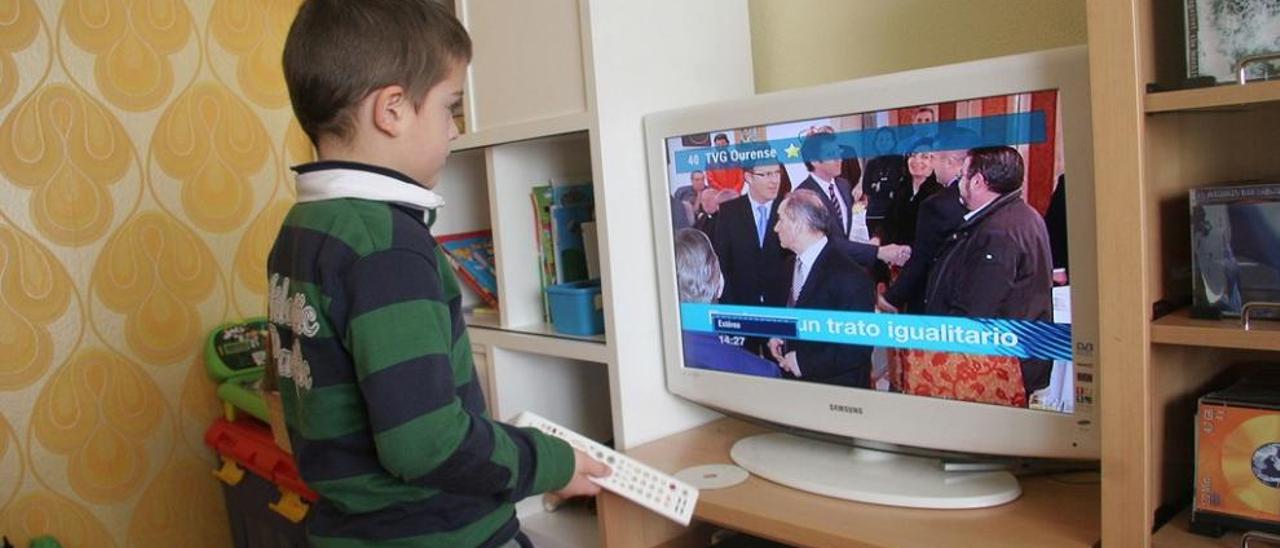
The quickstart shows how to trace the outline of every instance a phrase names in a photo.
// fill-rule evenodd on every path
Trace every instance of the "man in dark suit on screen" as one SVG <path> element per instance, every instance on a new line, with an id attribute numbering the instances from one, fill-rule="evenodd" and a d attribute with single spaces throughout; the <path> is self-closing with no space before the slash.
<path id="1" fill-rule="evenodd" d="M 747 188 L 747 193 L 721 205 L 712 240 L 726 283 L 720 303 L 757 306 L 784 306 L 786 299 L 784 290 L 786 272 L 784 262 L 790 253 L 781 246 L 774 228 L 777 221 L 778 197 L 783 167 L 774 160 L 744 166 L 744 177 Z"/>
<path id="2" fill-rule="evenodd" d="M 1007 319 L 1052 322 L 1052 260 L 1048 232 L 1040 214 L 1022 199 L 1025 168 L 1021 156 L 1012 146 L 978 147 L 968 151 L 957 188 L 967 212 L 960 223 L 939 249 L 927 281 L 924 312 L 931 315 Z M 1021 359 L 1021 370 L 1027 395 L 1048 385 L 1051 363 L 1040 359 Z"/>
<path id="3" fill-rule="evenodd" d="M 831 242 L 856 263 L 868 269 L 873 268 L 877 260 L 900 266 L 910 257 L 911 250 L 908 246 L 894 245 L 879 246 L 869 243 L 850 241 L 849 236 L 852 225 L 851 209 L 853 202 L 852 185 L 840 176 L 843 156 L 835 133 L 817 132 L 806 136 L 800 146 L 800 154 L 810 174 L 795 188 L 809 190 L 817 195 L 828 212 L 828 224 L 825 231 Z"/>
<path id="4" fill-rule="evenodd" d="M 959 127 L 949 127 L 941 132 L 937 140 L 937 149 L 933 154 L 932 165 L 937 181 L 945 187 L 920 204 L 911 256 L 905 264 L 894 282 L 879 300 L 878 308 L 884 311 L 898 312 L 902 311 L 918 314 L 924 313 L 924 297 L 928 277 L 938 251 L 945 241 L 962 222 L 968 211 L 962 203 L 957 184 L 962 174 L 963 167 L 969 148 L 977 146 L 979 139 L 973 131 Z"/>
<path id="5" fill-rule="evenodd" d="M 830 219 L 828 210 L 818 195 L 809 190 L 799 189 L 783 200 L 779 208 L 779 219 L 775 228 L 782 246 L 792 251 L 796 257 L 791 261 L 787 304 L 792 307 L 842 311 L 872 311 L 875 303 L 874 286 L 870 276 L 831 242 L 826 233 Z M 870 388 L 870 363 L 872 348 L 867 346 L 794 340 L 771 339 L 768 344 L 769 352 L 787 377 L 811 382 L 865 388 Z"/>

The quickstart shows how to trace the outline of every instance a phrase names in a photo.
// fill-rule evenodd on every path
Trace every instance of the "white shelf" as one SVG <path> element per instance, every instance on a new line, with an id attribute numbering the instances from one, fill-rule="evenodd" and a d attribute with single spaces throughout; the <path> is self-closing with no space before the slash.
<path id="1" fill-rule="evenodd" d="M 451 151 L 455 152 L 571 133 L 587 131 L 591 127 L 592 114 L 587 112 L 581 112 L 534 121 L 495 127 L 461 135 L 451 145 Z"/>
<path id="2" fill-rule="evenodd" d="M 517 512 L 521 525 L 521 530 L 528 536 L 535 546 L 543 548 L 593 548 L 601 546 L 601 539 L 595 514 L 581 502 L 575 501 L 565 504 L 553 512 L 544 511 L 541 503 L 542 495 L 526 498 L 517 505 Z"/>
<path id="3" fill-rule="evenodd" d="M 488 345 L 534 354 L 573 359 L 602 364 L 606 364 L 610 358 L 608 346 L 603 335 L 581 337 L 555 332 L 550 325 L 543 323 L 512 328 L 504 328 L 497 325 L 489 318 L 474 319 L 468 318 L 472 343 Z"/>

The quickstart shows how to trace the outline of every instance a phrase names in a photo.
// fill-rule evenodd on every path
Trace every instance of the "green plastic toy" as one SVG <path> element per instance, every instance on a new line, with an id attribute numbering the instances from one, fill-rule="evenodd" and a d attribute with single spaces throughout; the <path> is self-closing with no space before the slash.
<path id="1" fill-rule="evenodd" d="M 207 372 L 213 380 L 219 383 L 217 395 L 224 403 L 224 414 L 228 420 L 234 420 L 237 409 L 264 421 L 268 420 L 267 407 L 262 395 L 261 384 L 267 363 L 270 358 L 269 323 L 266 318 L 257 317 L 237 322 L 226 323 L 211 331 L 207 339 L 204 353 Z"/>

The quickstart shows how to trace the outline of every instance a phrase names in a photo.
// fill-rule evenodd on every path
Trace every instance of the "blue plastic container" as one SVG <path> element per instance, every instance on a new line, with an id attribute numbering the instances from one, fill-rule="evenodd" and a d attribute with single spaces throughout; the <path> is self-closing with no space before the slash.
<path id="1" fill-rule="evenodd" d="M 558 332 L 575 335 L 592 335 L 604 332 L 603 306 L 599 279 L 574 282 L 550 286 L 546 289 L 553 329 Z"/>

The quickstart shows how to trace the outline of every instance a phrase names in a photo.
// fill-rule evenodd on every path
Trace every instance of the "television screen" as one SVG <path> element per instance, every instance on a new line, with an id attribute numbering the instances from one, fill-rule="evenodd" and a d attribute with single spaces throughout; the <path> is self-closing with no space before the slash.
<path id="1" fill-rule="evenodd" d="M 868 77 L 649 114 L 645 118 L 666 389 L 708 408 L 766 422 L 784 431 L 916 453 L 923 449 L 995 456 L 1095 459 L 1099 456 L 1097 275 L 1088 54 L 1084 47 L 1071 47 Z M 826 478 L 780 482 L 812 489 L 832 482 Z M 789 462 L 791 457 L 775 456 L 734 462 Z M 881 476 L 860 463 L 871 475 L 850 475 L 850 484 Z"/>
<path id="2" fill-rule="evenodd" d="M 777 383 L 808 383 L 1067 414 L 1074 413 L 1078 396 L 1072 358 L 1071 273 L 1067 256 L 1067 180 L 1061 106 L 1059 89 L 1029 89 L 1017 92 L 740 127 L 730 127 L 664 137 L 672 248 L 658 251 L 673 254 L 684 367 L 775 379 Z"/>

